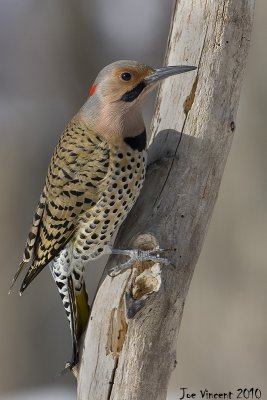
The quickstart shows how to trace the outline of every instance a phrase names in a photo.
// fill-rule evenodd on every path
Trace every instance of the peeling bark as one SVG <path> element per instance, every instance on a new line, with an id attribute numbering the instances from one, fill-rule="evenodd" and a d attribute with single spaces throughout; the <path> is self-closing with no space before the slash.
<path id="1" fill-rule="evenodd" d="M 197 71 L 164 81 L 159 92 L 152 125 L 152 137 L 149 152 L 150 163 L 145 184 L 140 197 L 120 230 L 115 244 L 115 248 L 154 248 L 158 246 L 168 250 L 165 256 L 171 261 L 171 265 L 163 266 L 149 262 L 135 263 L 133 268 L 113 278 L 105 276 L 96 296 L 84 343 L 78 374 L 78 400 L 101 400 L 105 399 L 122 400 L 165 400 L 170 376 L 176 364 L 176 345 L 184 304 L 197 259 L 200 253 L 217 196 L 225 164 L 232 141 L 243 73 L 246 61 L 252 24 L 254 0 L 181 0 L 176 1 L 170 30 L 165 65 L 189 64 L 198 66 Z M 106 270 L 125 260 L 113 255 L 107 265 Z"/>

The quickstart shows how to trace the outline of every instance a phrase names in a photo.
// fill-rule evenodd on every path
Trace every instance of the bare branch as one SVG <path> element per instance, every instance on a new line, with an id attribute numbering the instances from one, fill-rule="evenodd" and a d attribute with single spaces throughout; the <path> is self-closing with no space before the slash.
<path id="1" fill-rule="evenodd" d="M 165 65 L 189 64 L 198 66 L 197 71 L 166 80 L 159 91 L 152 127 L 153 142 L 148 152 L 152 164 L 148 171 L 145 186 L 137 203 L 119 232 L 115 246 L 123 248 L 135 247 L 152 248 L 156 245 L 170 250 L 166 255 L 172 262 L 173 266 L 162 266 L 149 263 L 135 264 L 134 268 L 114 278 L 106 276 L 96 296 L 88 329 L 86 334 L 78 378 L 78 398 L 96 400 L 111 399 L 118 400 L 161 400 L 166 398 L 169 377 L 176 364 L 176 344 L 185 300 L 196 262 L 199 256 L 217 196 L 225 164 L 230 148 L 235 129 L 235 122 L 243 73 L 246 61 L 253 18 L 254 0 L 181 0 L 176 2 L 171 25 Z M 112 257 L 108 262 L 107 269 L 119 263 L 121 259 Z"/>

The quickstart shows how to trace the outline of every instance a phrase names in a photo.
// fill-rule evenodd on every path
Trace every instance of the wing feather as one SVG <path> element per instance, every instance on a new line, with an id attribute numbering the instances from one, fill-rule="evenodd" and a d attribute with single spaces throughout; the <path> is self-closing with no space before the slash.
<path id="1" fill-rule="evenodd" d="M 49 168 L 43 193 L 35 215 L 24 253 L 23 263 L 28 263 L 32 260 L 31 265 L 22 283 L 21 292 L 25 290 L 28 285 L 38 274 L 60 251 L 74 235 L 79 223 L 79 216 L 97 203 L 101 187 L 107 175 L 109 164 L 109 144 L 99 136 L 75 122 L 69 124 L 61 138 L 53 154 Z M 21 267 L 15 277 L 17 277 L 22 268 Z"/>

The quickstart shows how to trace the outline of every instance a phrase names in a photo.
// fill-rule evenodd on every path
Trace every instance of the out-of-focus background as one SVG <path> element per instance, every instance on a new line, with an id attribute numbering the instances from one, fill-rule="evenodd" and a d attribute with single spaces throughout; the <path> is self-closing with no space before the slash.
<path id="1" fill-rule="evenodd" d="M 154 66 L 162 66 L 172 9 L 173 0 L 113 0 L 74 0 L 0 0 L 0 114 L 1 126 L 0 141 L 1 216 L 0 347 L 0 400 L 61 399 L 75 399 L 75 380 L 69 375 L 61 377 L 59 373 L 70 356 L 71 346 L 68 326 L 56 288 L 48 270 L 44 270 L 20 299 L 16 288 L 11 296 L 6 295 L 12 278 L 20 261 L 30 222 L 42 188 L 51 153 L 65 125 L 86 99 L 93 79 L 103 66 L 118 59 L 136 59 Z M 186 305 L 178 343 L 178 364 L 171 381 L 169 399 L 177 399 L 181 394 L 179 387 L 187 387 L 193 390 L 227 391 L 242 387 L 259 387 L 263 393 L 262 398 L 267 398 L 267 324 L 266 320 L 267 298 L 267 186 L 266 181 L 267 159 L 267 78 L 267 26 L 266 22 L 267 2 L 257 1 L 255 21 L 248 66 L 243 87 L 234 142 L 226 168 L 218 200 L 204 247 L 194 275 Z M 103 262 L 87 268 L 87 280 L 90 293 L 93 294 L 103 267 Z M 154 97 L 152 95 L 145 105 L 145 117 L 148 125 L 152 114 Z"/>

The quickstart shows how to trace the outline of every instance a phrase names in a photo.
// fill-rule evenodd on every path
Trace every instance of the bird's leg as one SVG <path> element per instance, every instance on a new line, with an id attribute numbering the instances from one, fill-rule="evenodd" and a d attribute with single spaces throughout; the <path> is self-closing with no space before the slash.
<path id="1" fill-rule="evenodd" d="M 116 249 L 112 248 L 111 251 L 112 254 L 125 255 L 129 257 L 128 261 L 110 269 L 109 274 L 112 278 L 113 277 L 125 270 L 130 269 L 134 262 L 151 261 L 156 263 L 160 263 L 165 265 L 169 265 L 170 261 L 164 257 L 160 257 L 161 253 L 169 251 L 165 249 L 161 249 L 157 247 L 149 250 L 135 249 Z"/>

